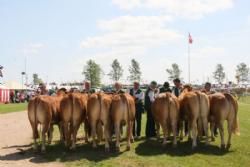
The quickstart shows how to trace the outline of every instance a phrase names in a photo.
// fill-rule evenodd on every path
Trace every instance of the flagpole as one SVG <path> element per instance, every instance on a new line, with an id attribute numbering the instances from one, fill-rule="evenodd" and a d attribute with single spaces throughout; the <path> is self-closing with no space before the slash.
<path id="1" fill-rule="evenodd" d="M 188 40 L 188 82 L 190 85 L 190 43 Z"/>

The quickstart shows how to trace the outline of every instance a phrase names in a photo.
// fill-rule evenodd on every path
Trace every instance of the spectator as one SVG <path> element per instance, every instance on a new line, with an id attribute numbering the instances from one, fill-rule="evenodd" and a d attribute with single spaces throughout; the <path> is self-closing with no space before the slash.
<path id="1" fill-rule="evenodd" d="M 171 93 L 172 92 L 170 88 L 170 86 L 168 82 L 164 82 L 163 87 L 160 88 L 160 93 L 169 92 Z"/>
<path id="2" fill-rule="evenodd" d="M 118 82 L 117 82 L 114 84 L 114 88 L 113 93 L 117 93 L 117 94 L 121 93 L 125 93 L 122 89 L 122 85 Z"/>
<path id="3" fill-rule="evenodd" d="M 149 86 L 145 94 L 145 109 L 147 113 L 146 131 L 146 137 L 148 138 L 156 136 L 155 124 L 153 116 L 151 110 L 151 105 L 154 101 L 157 94 L 158 93 L 157 84 L 155 81 L 152 81 Z"/>
<path id="4" fill-rule="evenodd" d="M 139 82 L 134 82 L 134 87 L 131 89 L 130 90 L 129 94 L 135 98 L 135 106 L 136 110 L 135 117 L 135 121 L 133 129 L 133 135 L 137 138 L 139 138 L 141 134 L 141 120 L 142 114 L 144 111 L 143 102 L 144 94 L 140 88 L 140 86 Z"/>

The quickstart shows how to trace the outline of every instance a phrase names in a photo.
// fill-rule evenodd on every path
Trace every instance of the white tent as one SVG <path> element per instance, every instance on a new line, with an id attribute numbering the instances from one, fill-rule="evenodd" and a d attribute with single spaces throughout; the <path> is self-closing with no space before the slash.
<path id="1" fill-rule="evenodd" d="M 7 81 L 4 85 L 10 89 L 17 90 L 23 90 L 30 89 L 24 85 L 20 84 L 19 82 L 13 81 Z"/>

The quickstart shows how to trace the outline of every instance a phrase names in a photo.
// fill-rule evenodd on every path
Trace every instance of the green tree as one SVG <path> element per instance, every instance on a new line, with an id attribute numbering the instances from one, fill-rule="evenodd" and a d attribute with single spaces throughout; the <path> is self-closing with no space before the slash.
<path id="1" fill-rule="evenodd" d="M 85 66 L 84 67 L 82 74 L 84 75 L 86 80 L 89 80 L 92 86 L 99 86 L 101 83 L 101 68 L 99 64 L 95 63 L 96 62 L 92 60 L 88 60 Z"/>
<path id="2" fill-rule="evenodd" d="M 174 63 L 173 63 L 170 69 L 166 69 L 167 72 L 169 76 L 170 77 L 168 77 L 170 81 L 171 79 L 171 81 L 176 78 L 180 78 L 181 72 L 182 72 L 179 67 L 178 64 Z"/>
<path id="3" fill-rule="evenodd" d="M 250 72 L 249 74 L 250 71 L 248 66 L 244 63 L 241 63 L 237 65 L 236 70 L 236 76 L 235 76 L 239 84 L 239 82 L 245 82 L 249 81 L 249 76 Z"/>
<path id="4" fill-rule="evenodd" d="M 34 73 L 33 76 L 33 84 L 36 85 L 40 85 L 38 84 L 43 83 L 42 79 L 39 78 L 37 73 Z"/>
<path id="5" fill-rule="evenodd" d="M 141 72 L 139 63 L 134 59 L 131 60 L 131 66 L 130 64 L 129 70 L 130 74 L 129 77 L 128 77 L 131 82 L 138 81 L 138 83 L 141 79 L 141 74 L 142 74 Z"/>
<path id="6" fill-rule="evenodd" d="M 121 78 L 123 74 L 123 70 L 121 65 L 120 64 L 116 58 L 112 63 L 111 66 L 112 69 L 111 70 L 109 74 L 108 74 L 113 81 L 119 81 L 120 77 Z"/>
<path id="7" fill-rule="evenodd" d="M 213 74 L 214 79 L 218 82 L 216 83 L 222 83 L 225 78 L 225 75 L 224 68 L 221 64 L 217 64 L 216 67 L 216 69 Z"/>

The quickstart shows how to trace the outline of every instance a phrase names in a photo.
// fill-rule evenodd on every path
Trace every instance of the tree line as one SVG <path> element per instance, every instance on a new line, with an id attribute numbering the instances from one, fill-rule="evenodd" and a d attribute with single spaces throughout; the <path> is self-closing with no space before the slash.
<path id="1" fill-rule="evenodd" d="M 99 86 L 101 83 L 101 74 L 103 73 L 101 68 L 99 64 L 98 64 L 93 60 L 89 60 L 84 67 L 83 73 L 82 73 L 85 77 L 85 79 L 90 81 L 92 84 L 92 86 Z M 140 64 L 134 59 L 132 59 L 130 65 L 128 69 L 129 73 L 128 80 L 132 82 L 137 81 L 141 82 L 141 77 L 142 73 L 140 69 Z M 237 83 L 244 82 L 248 82 L 249 80 L 250 70 L 248 66 L 244 63 L 241 63 L 236 66 L 236 73 L 235 77 L 237 81 Z M 113 61 L 111 65 L 111 71 L 107 74 L 113 82 L 114 81 L 118 81 L 122 78 L 123 74 L 124 71 L 122 66 L 117 59 L 113 60 Z M 172 80 L 176 78 L 180 78 L 181 80 L 181 72 L 182 72 L 178 65 L 179 64 L 173 63 L 170 68 L 166 69 L 166 71 L 168 75 L 168 79 L 172 81 Z M 222 83 L 225 79 L 225 73 L 224 68 L 221 64 L 217 64 L 213 73 L 213 77 L 217 83 Z"/>
<path id="2" fill-rule="evenodd" d="M 95 61 L 91 59 L 87 61 L 85 66 L 84 66 L 82 74 L 84 75 L 85 79 L 91 82 L 92 86 L 100 86 L 101 82 L 101 77 L 104 73 L 102 70 L 100 65 L 95 62 Z M 236 67 L 236 71 L 235 77 L 238 84 L 250 81 L 250 70 L 248 66 L 244 63 L 242 62 L 243 63 L 239 63 Z M 142 72 L 141 71 L 139 62 L 134 59 L 132 59 L 130 63 L 130 65 L 128 69 L 129 73 L 129 75 L 127 78 L 131 83 L 135 81 L 141 81 Z M 124 69 L 120 63 L 117 59 L 114 59 L 112 63 L 111 64 L 111 69 L 109 73 L 107 74 L 110 78 L 112 81 L 116 82 L 120 80 L 123 76 Z M 176 78 L 178 78 L 182 79 L 181 76 L 182 71 L 181 70 L 178 64 L 174 63 L 173 63 L 170 68 L 166 69 L 166 71 L 168 75 L 168 79 L 171 81 Z M 213 77 L 217 83 L 222 83 L 225 79 L 226 75 L 223 67 L 222 64 L 217 64 L 213 73 Z M 37 85 L 43 82 L 41 78 L 39 78 L 37 73 L 33 73 L 33 84 Z"/>

